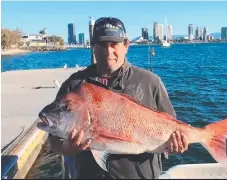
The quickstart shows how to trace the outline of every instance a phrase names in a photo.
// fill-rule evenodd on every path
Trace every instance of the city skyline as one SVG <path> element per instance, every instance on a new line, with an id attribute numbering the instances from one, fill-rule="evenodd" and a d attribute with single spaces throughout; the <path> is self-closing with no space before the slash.
<path id="1" fill-rule="evenodd" d="M 71 23 L 75 24 L 75 34 L 77 38 L 79 33 L 85 33 L 85 41 L 89 39 L 88 26 L 89 16 L 93 16 L 95 20 L 102 16 L 113 16 L 122 20 L 125 24 L 128 36 L 131 39 L 141 35 L 141 28 L 148 28 L 148 34 L 153 36 L 153 23 L 158 21 L 158 24 L 165 24 L 164 14 L 166 14 L 168 20 L 168 24 L 172 25 L 173 35 L 187 35 L 188 25 L 193 23 L 193 29 L 208 27 L 208 33 L 221 32 L 221 28 L 226 26 L 226 22 L 225 17 L 227 17 L 227 12 L 224 8 L 227 2 L 149 2 L 94 2 L 65 2 L 67 3 L 60 2 L 10 2 L 2 1 L 2 28 L 6 28 L 13 29 L 18 28 L 22 30 L 22 32 L 30 34 L 37 33 L 44 27 L 47 29 L 47 33 L 51 35 L 53 34 L 58 35 L 63 37 L 66 43 L 68 39 L 68 34 L 67 25 Z M 105 10 L 107 6 L 111 6 L 111 9 Z M 192 34 L 196 34 L 194 30 Z M 103 11 L 99 12 L 101 8 Z"/>

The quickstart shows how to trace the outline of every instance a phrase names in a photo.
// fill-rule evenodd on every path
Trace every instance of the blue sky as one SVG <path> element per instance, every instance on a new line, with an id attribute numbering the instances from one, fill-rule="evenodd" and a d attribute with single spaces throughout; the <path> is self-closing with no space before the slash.
<path id="1" fill-rule="evenodd" d="M 88 29 L 89 16 L 92 16 L 96 19 L 103 16 L 111 16 L 120 18 L 125 24 L 130 39 L 141 35 L 141 27 L 149 27 L 149 36 L 153 36 L 153 22 L 156 21 L 160 23 L 164 23 L 164 15 L 167 15 L 168 24 L 173 24 L 173 35 L 187 35 L 187 27 L 190 23 L 194 25 L 194 28 L 208 26 L 208 33 L 216 32 L 220 32 L 221 27 L 227 26 L 227 2 L 222 1 L 218 2 L 203 2 L 205 1 L 198 2 L 194 1 L 190 2 L 185 2 L 181 1 L 177 2 L 161 1 L 160 2 L 150 1 L 139 2 L 133 1 L 118 1 L 106 2 L 102 1 L 98 2 L 91 1 L 91 2 L 86 1 L 82 2 L 78 1 L 70 1 L 66 2 L 60 1 L 37 1 L 35 2 L 31 1 L 17 2 L 19 1 L 12 2 L 2 1 L 2 27 L 12 29 L 18 28 L 27 33 L 38 33 L 39 30 L 45 27 L 49 35 L 56 35 L 63 36 L 64 40 L 67 41 L 67 23 L 75 23 L 77 38 L 78 40 L 78 33 L 83 32 L 85 33 L 85 39 L 89 38 Z"/>

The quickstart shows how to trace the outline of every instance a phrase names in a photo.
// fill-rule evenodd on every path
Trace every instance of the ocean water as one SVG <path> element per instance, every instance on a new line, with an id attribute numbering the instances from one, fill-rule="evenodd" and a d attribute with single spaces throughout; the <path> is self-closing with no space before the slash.
<path id="1" fill-rule="evenodd" d="M 165 85 L 172 103 L 177 114 L 177 118 L 196 127 L 201 127 L 216 121 L 227 118 L 227 43 L 211 44 L 206 43 L 202 44 L 175 44 L 170 48 L 165 48 L 157 46 L 152 46 L 156 54 L 151 59 L 152 71 L 161 77 Z M 80 66 L 86 66 L 90 64 L 90 49 L 75 49 L 63 52 L 37 52 L 14 56 L 2 56 L 1 67 L 2 72 L 13 70 L 31 69 L 54 68 L 64 67 L 65 62 L 69 67 L 73 67 L 77 64 Z M 61 178 L 61 171 L 60 156 L 55 154 L 51 153 L 48 142 L 46 143 L 42 152 L 27 177 L 30 178 Z M 188 151 L 182 154 L 173 155 L 169 155 L 169 159 L 163 162 L 163 166 L 164 170 L 178 164 L 197 163 L 211 163 L 215 161 L 203 147 L 199 144 L 193 144 L 189 146 Z M 130 46 L 127 56 L 130 63 L 144 68 L 149 70 L 148 45 L 141 45 L 139 46 Z"/>

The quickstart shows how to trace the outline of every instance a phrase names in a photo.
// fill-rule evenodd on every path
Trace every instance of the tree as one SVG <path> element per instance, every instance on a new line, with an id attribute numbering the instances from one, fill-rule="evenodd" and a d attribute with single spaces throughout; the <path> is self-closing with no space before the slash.
<path id="1" fill-rule="evenodd" d="M 39 34 L 44 34 L 42 35 L 46 34 L 46 30 L 45 32 L 46 28 L 45 28 L 41 30 L 40 29 Z"/>
<path id="2" fill-rule="evenodd" d="M 12 45 L 17 44 L 20 42 L 22 32 L 21 34 L 21 31 L 18 29 L 11 31 Z"/>
<path id="3" fill-rule="evenodd" d="M 1 39 L 2 49 L 10 48 L 13 45 L 18 45 L 18 44 L 20 41 L 21 37 L 21 33 L 18 29 L 14 30 L 10 31 L 12 30 L 6 29 L 1 29 Z"/>
<path id="4" fill-rule="evenodd" d="M 1 39 L 2 49 L 4 50 L 9 47 L 10 47 L 10 43 L 11 45 L 10 40 L 11 42 L 10 35 L 10 31 L 7 29 L 1 29 Z"/>
<path id="5" fill-rule="evenodd" d="M 49 42 L 54 43 L 54 47 L 55 46 L 57 42 L 58 43 L 62 46 L 64 45 L 64 41 L 63 38 L 55 35 L 51 36 L 48 37 Z"/>
<path id="6" fill-rule="evenodd" d="M 61 46 L 64 46 L 64 39 L 60 37 L 59 42 Z"/>

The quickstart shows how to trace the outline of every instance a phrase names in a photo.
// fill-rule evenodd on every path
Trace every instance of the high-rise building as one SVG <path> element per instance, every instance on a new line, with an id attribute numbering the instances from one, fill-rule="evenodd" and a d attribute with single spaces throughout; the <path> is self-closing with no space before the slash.
<path id="1" fill-rule="evenodd" d="M 198 26 L 195 31 L 195 36 L 196 40 L 200 40 L 199 39 L 200 33 L 199 35 L 200 31 L 200 28 Z"/>
<path id="2" fill-rule="evenodd" d="M 199 30 L 199 40 L 200 40 L 204 39 L 202 38 L 203 36 L 203 32 L 201 27 Z"/>
<path id="3" fill-rule="evenodd" d="M 194 39 L 193 30 L 193 24 L 189 24 L 188 27 L 188 38 L 189 40 L 193 40 Z"/>
<path id="4" fill-rule="evenodd" d="M 168 41 L 170 40 L 170 42 L 173 38 L 172 39 L 173 34 L 172 25 L 167 25 L 166 30 L 168 31 L 166 33 Z"/>
<path id="5" fill-rule="evenodd" d="M 163 24 L 158 24 L 158 32 L 157 36 L 159 40 L 163 40 L 164 33 L 163 32 Z"/>
<path id="6" fill-rule="evenodd" d="M 154 22 L 153 25 L 153 37 L 154 41 L 163 40 L 164 31 L 163 30 L 163 24 L 158 24 L 158 22 Z"/>
<path id="7" fill-rule="evenodd" d="M 207 27 L 204 27 L 203 34 L 203 41 L 207 41 L 208 29 Z"/>
<path id="8" fill-rule="evenodd" d="M 71 23 L 69 24 L 68 25 L 68 44 L 76 44 L 76 40 L 75 29 L 75 24 Z"/>
<path id="9" fill-rule="evenodd" d="M 148 28 L 142 28 L 142 36 L 144 40 L 148 40 Z"/>
<path id="10" fill-rule="evenodd" d="M 158 40 L 158 22 L 154 22 L 153 25 L 153 39 L 154 41 Z"/>
<path id="11" fill-rule="evenodd" d="M 195 31 L 195 39 L 198 40 L 202 40 L 203 38 L 202 29 L 199 27 L 197 27 Z"/>
<path id="12" fill-rule="evenodd" d="M 84 35 L 84 33 L 79 33 L 79 44 L 85 44 Z"/>
<path id="13" fill-rule="evenodd" d="M 226 41 L 227 39 L 227 27 L 222 27 L 221 30 L 221 40 L 222 40 Z"/>
<path id="14" fill-rule="evenodd" d="M 212 41 L 214 38 L 212 35 L 207 35 L 207 41 Z"/>

